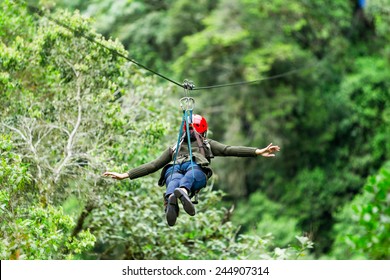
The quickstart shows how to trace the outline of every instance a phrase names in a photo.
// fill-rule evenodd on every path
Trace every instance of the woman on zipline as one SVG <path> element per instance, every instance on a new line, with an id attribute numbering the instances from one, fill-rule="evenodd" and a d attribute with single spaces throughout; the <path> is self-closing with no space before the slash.
<path id="1" fill-rule="evenodd" d="M 210 139 L 206 139 L 208 125 L 206 119 L 199 115 L 192 115 L 192 124 L 184 124 L 178 144 L 165 150 L 161 156 L 153 161 L 132 169 L 125 173 L 119 173 L 107 171 L 102 175 L 119 180 L 122 180 L 127 178 L 134 179 L 147 175 L 163 168 L 158 184 L 162 186 L 166 183 L 165 202 L 165 206 L 166 218 L 169 226 L 173 226 L 176 222 L 179 213 L 178 198 L 181 202 L 184 210 L 191 216 L 195 216 L 195 208 L 190 198 L 205 187 L 208 179 L 212 176 L 212 171 L 209 165 L 212 157 L 219 156 L 254 157 L 260 155 L 264 157 L 273 157 L 280 148 L 271 144 L 262 149 L 249 147 L 237 146 L 228 146 Z"/>

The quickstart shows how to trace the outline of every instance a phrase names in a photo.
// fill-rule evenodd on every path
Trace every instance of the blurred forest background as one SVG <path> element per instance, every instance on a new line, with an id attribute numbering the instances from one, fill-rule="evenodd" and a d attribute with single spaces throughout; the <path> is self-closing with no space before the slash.
<path id="1" fill-rule="evenodd" d="M 37 13 L 22 0 L 0 0 L 0 259 L 329 259 L 390 259 L 390 0 L 317 0 L 266 0 L 55 0 L 27 1 L 49 16 L 74 28 L 78 32 L 72 32 Z M 181 114 L 178 101 L 183 95 L 182 89 L 148 72 L 84 38 L 79 34 L 85 34 L 104 45 L 180 82 L 187 78 L 202 86 L 253 80 L 285 73 L 291 74 L 256 84 L 190 92 L 197 102 L 195 112 L 204 115 L 209 121 L 210 137 L 227 144 L 263 147 L 271 142 L 282 147 L 276 158 L 219 158 L 213 160 L 215 175 L 201 195 L 196 217 L 181 216 L 173 229 L 166 225 L 162 200 L 164 189 L 157 187 L 158 174 L 133 181 L 114 181 L 100 176 L 106 170 L 123 172 L 155 158 L 176 140 Z"/>

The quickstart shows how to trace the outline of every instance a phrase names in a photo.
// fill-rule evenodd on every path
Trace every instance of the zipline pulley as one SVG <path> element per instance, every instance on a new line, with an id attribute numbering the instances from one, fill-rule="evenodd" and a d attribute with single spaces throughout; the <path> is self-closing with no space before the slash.
<path id="1" fill-rule="evenodd" d="M 183 82 L 182 87 L 186 90 L 192 90 L 196 87 L 195 86 L 193 82 L 186 79 Z"/>

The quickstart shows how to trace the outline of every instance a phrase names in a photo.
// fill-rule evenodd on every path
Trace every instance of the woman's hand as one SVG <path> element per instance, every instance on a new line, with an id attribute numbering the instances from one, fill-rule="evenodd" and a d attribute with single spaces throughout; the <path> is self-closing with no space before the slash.
<path id="1" fill-rule="evenodd" d="M 273 157 L 276 155 L 273 153 L 280 151 L 280 147 L 279 146 L 275 146 L 271 143 L 265 148 L 261 149 L 257 149 L 256 151 L 256 155 L 260 155 L 264 157 Z"/>
<path id="2" fill-rule="evenodd" d="M 129 177 L 128 173 L 122 173 L 112 172 L 106 171 L 108 172 L 103 173 L 103 176 L 108 177 L 110 177 L 114 179 L 121 180 L 125 179 Z"/>

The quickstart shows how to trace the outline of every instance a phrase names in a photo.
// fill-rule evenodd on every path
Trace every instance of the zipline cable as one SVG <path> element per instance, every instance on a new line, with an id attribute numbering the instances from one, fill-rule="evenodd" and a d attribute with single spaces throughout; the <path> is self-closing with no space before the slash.
<path id="1" fill-rule="evenodd" d="M 220 88 L 227 87 L 232 87 L 236 86 L 249 85 L 259 83 L 266 80 L 271 80 L 280 78 L 291 75 L 294 73 L 298 72 L 315 67 L 317 63 L 311 65 L 298 68 L 279 74 L 262 78 L 255 80 L 250 81 L 246 81 L 231 83 L 221 84 L 209 86 L 197 87 L 193 88 L 193 90 L 204 90 Z"/>
<path id="2" fill-rule="evenodd" d="M 178 86 L 187 90 L 204 90 L 221 88 L 239 86 L 256 84 L 263 81 L 276 79 L 291 75 L 298 72 L 315 67 L 317 63 L 312 64 L 308 66 L 305 66 L 298 68 L 282 73 L 271 76 L 258 79 L 250 81 L 245 81 L 230 83 L 213 85 L 209 86 L 195 87 L 192 83 L 189 85 L 186 79 L 183 84 L 182 84 L 150 68 L 123 54 L 116 50 L 109 47 L 98 41 L 92 36 L 87 34 L 72 27 L 67 24 L 55 19 L 49 15 L 46 14 L 41 10 L 37 7 L 29 4 L 23 1 L 15 0 L 13 1 L 17 2 L 22 3 L 28 7 L 32 11 L 41 17 L 46 17 L 50 21 L 72 32 L 76 35 L 80 36 L 93 43 L 94 43 L 116 55 L 123 58 L 128 61 L 133 63 L 138 66 Z"/>
<path id="3" fill-rule="evenodd" d="M 67 29 L 75 34 L 80 36 L 86 39 L 91 42 L 96 44 L 106 49 L 112 53 L 123 58 L 148 71 L 174 84 L 178 86 L 183 87 L 183 85 L 176 81 L 164 75 L 159 73 L 148 67 L 123 54 L 114 49 L 111 48 L 99 42 L 93 37 L 66 24 L 46 14 L 38 8 L 34 6 L 27 4 L 25 5 L 35 13 L 41 17 L 45 17 L 50 21 L 66 29 Z"/>

